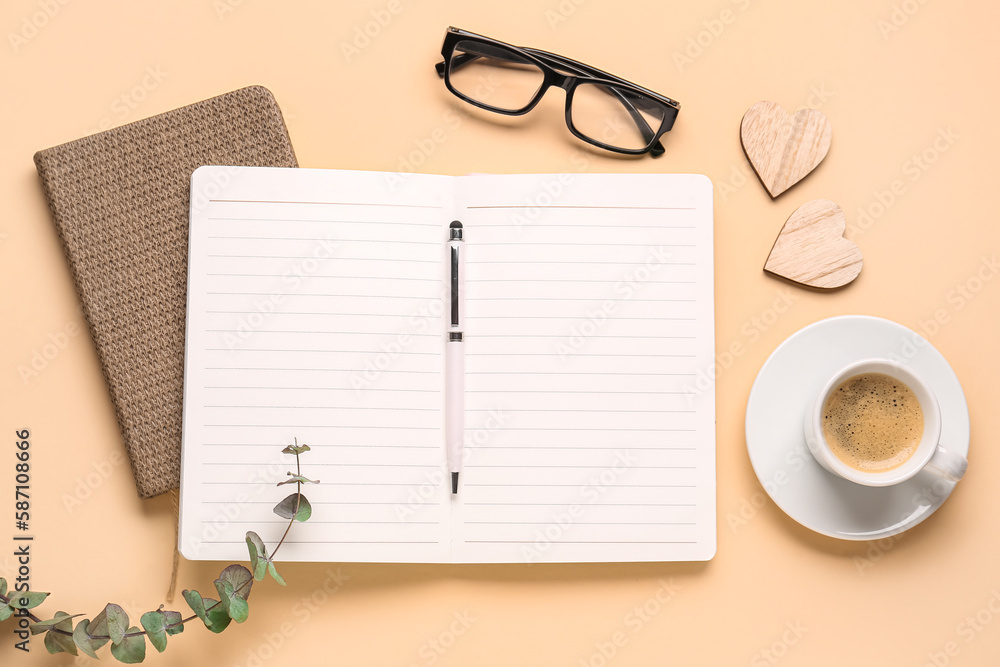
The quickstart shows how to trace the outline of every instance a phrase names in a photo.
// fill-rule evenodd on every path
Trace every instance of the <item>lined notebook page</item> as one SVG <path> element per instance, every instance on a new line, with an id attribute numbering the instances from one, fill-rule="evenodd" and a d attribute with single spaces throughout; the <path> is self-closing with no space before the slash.
<path id="1" fill-rule="evenodd" d="M 707 177 L 690 175 L 553 175 L 475 176 L 460 179 L 456 187 L 467 243 L 466 394 L 466 442 L 471 444 L 454 519 L 453 560 L 475 562 L 704 560 L 715 553 L 715 423 L 713 386 L 698 391 L 697 375 L 711 367 L 714 355 L 712 189 Z"/>
<path id="2" fill-rule="evenodd" d="M 451 177 L 413 175 L 389 184 L 387 174 L 296 169 L 202 167 L 193 176 L 181 506 L 181 550 L 188 559 L 246 559 L 245 531 L 255 529 L 269 546 L 278 542 L 287 522 L 272 514 L 272 507 L 296 487 L 274 487 L 294 466 L 294 457 L 279 452 L 296 437 L 314 449 L 302 457 L 303 475 L 323 482 L 305 489 L 314 509 L 312 520 L 295 526 L 279 557 L 283 560 L 342 561 L 448 561 L 451 505 L 443 477 L 443 324 L 441 318 L 443 235 L 451 214 Z"/>

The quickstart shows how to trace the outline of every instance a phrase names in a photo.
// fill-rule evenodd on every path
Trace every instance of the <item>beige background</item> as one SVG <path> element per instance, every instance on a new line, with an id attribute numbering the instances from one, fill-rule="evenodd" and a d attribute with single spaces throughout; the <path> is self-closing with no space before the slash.
<path id="1" fill-rule="evenodd" d="M 148 664 L 541 665 L 695 665 L 997 665 L 1000 649 L 1000 573 L 998 562 L 1000 392 L 997 388 L 1000 282 L 990 262 L 1000 246 L 996 211 L 998 8 L 993 2 L 729 0 L 681 3 L 592 0 L 487 3 L 422 0 L 287 1 L 239 0 L 104 1 L 6 0 L 1 11 L 0 282 L 3 286 L 0 500 L 0 575 L 13 576 L 13 430 L 32 431 L 32 588 L 54 592 L 43 610 L 97 613 L 108 600 L 121 603 L 134 618 L 164 601 L 174 532 L 167 499 L 140 502 L 123 459 L 114 415 L 31 160 L 34 151 L 250 84 L 267 85 L 282 106 L 301 166 L 382 170 L 415 169 L 433 173 L 549 171 L 704 172 L 716 183 L 717 349 L 739 342 L 744 351 L 721 371 L 718 383 L 718 556 L 708 564 L 522 566 L 286 565 L 287 590 L 270 583 L 255 587 L 250 621 L 217 637 L 194 625 Z M 884 316 L 916 329 L 940 310 L 948 321 L 929 337 L 950 362 L 965 387 L 973 420 L 969 476 L 936 515 L 898 539 L 859 545 L 820 537 L 794 523 L 764 497 L 747 458 L 742 424 L 748 392 L 759 366 L 782 339 L 812 321 L 848 312 Z M 681 100 L 683 107 L 662 159 L 623 160 L 588 151 L 565 130 L 559 91 L 526 118 L 504 123 L 477 113 L 449 123 L 461 109 L 432 71 L 448 24 L 580 59 Z M 780 225 L 799 204 L 819 196 L 839 202 L 867 261 L 857 282 L 834 294 L 809 293 L 766 276 L 760 270 Z M 833 147 L 824 163 L 803 183 L 773 202 L 748 170 L 737 136 L 741 114 L 760 99 L 823 109 L 834 127 Z M 0 664 L 68 664 L 71 658 L 46 656 L 39 640 L 28 657 L 12 648 L 11 625 L 0 626 Z M 75 325 L 77 331 L 35 377 L 18 373 L 44 345 Z M 182 562 L 179 586 L 211 589 L 219 564 Z M 679 588 L 665 605 L 654 602 L 662 580 Z M 353 54 L 343 50 L 367 26 L 374 35 Z M 895 201 L 880 207 L 879 195 L 899 179 Z M 784 294 L 793 304 L 776 318 L 771 305 Z M 648 604 L 655 611 L 639 622 L 632 609 Z M 466 630 L 453 615 L 474 619 Z"/>

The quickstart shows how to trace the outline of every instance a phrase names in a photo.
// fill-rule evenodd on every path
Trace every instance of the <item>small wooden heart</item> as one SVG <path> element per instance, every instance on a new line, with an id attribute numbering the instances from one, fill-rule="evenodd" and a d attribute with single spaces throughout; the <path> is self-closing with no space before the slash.
<path id="1" fill-rule="evenodd" d="M 794 211 L 782 228 L 765 263 L 764 270 L 797 283 L 821 289 L 832 289 L 844 286 L 854 280 L 862 270 L 863 256 L 857 245 L 843 237 L 846 227 L 846 218 L 841 208 L 832 201 L 820 199 L 807 202 Z"/>
<path id="2" fill-rule="evenodd" d="M 818 110 L 803 109 L 790 116 L 778 103 L 763 101 L 752 106 L 743 117 L 741 124 L 741 140 L 746 156 L 771 197 L 775 198 L 810 173 L 827 156 L 832 138 L 832 129 L 826 116 Z"/>

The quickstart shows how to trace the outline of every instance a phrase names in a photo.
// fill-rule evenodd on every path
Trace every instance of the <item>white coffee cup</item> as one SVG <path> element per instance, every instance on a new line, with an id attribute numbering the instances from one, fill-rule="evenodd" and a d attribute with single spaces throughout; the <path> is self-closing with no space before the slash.
<path id="1" fill-rule="evenodd" d="M 805 416 L 805 432 L 806 442 L 815 459 L 828 471 L 850 481 L 867 486 L 888 486 L 900 483 L 912 477 L 922 470 L 926 470 L 948 480 L 957 482 L 965 474 L 968 463 L 966 458 L 945 448 L 940 441 L 942 429 L 940 408 L 936 397 L 928 384 L 906 365 L 887 359 L 871 358 L 852 363 L 839 371 L 828 380 Z M 827 398 L 841 383 L 851 377 L 865 373 L 881 373 L 897 379 L 910 388 L 918 399 L 924 418 L 923 436 L 916 450 L 910 458 L 896 468 L 879 472 L 868 472 L 857 469 L 842 461 L 831 449 L 823 434 L 822 414 Z"/>

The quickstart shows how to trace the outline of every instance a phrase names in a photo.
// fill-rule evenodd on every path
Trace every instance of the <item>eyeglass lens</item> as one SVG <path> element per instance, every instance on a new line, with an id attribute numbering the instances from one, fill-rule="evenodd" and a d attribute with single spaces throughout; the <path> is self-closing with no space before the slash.
<path id="1" fill-rule="evenodd" d="M 464 40 L 457 43 L 449 67 L 449 79 L 454 89 L 466 97 L 492 108 L 504 111 L 518 111 L 527 106 L 536 95 L 544 80 L 544 73 L 536 64 L 517 53 L 498 46 Z"/>
<path id="2" fill-rule="evenodd" d="M 489 108 L 510 112 L 522 110 L 535 98 L 544 80 L 544 72 L 533 61 L 502 46 L 463 39 L 457 43 L 450 61 L 448 74 L 452 87 L 462 95 Z M 631 89 L 583 80 L 576 86 L 571 100 L 570 121 L 578 133 L 594 141 L 625 150 L 641 150 L 647 147 L 664 122 L 666 110 L 662 103 Z"/>

